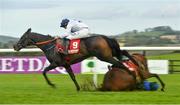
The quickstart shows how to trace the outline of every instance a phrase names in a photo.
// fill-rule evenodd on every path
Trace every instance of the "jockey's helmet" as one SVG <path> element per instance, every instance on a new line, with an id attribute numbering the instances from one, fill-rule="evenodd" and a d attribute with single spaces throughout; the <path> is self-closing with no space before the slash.
<path id="1" fill-rule="evenodd" d="M 70 20 L 68 19 L 63 19 L 61 22 L 60 28 L 61 27 L 66 28 L 66 27 L 68 24 Z"/>

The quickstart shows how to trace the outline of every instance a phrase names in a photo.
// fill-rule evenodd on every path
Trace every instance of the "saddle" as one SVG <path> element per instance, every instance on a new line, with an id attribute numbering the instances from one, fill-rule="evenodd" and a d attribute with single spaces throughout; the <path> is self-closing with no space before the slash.
<path id="1" fill-rule="evenodd" d="M 139 69 L 137 65 L 135 65 L 132 61 L 128 59 L 129 60 L 123 60 L 123 62 L 122 62 L 124 66 L 126 66 L 131 72 L 135 73 L 137 83 L 138 82 L 142 81 L 141 80 L 139 73 Z"/>
<path id="2" fill-rule="evenodd" d="M 55 48 L 56 52 L 66 55 L 71 54 L 79 53 L 80 45 L 80 39 L 74 39 L 70 40 L 65 38 L 61 39 L 58 38 L 56 41 L 56 46 L 55 44 L 56 47 Z"/>

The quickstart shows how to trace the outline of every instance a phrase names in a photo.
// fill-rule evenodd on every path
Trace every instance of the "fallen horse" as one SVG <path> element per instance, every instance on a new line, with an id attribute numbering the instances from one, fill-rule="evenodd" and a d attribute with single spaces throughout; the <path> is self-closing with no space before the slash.
<path id="1" fill-rule="evenodd" d="M 151 73 L 149 71 L 147 65 L 147 59 L 142 54 L 134 53 L 136 54 L 132 54 L 132 56 L 136 61 L 138 64 L 138 66 L 134 64 L 133 63 L 131 60 L 127 60 L 123 61 L 124 65 L 128 67 L 131 72 L 136 76 L 136 79 L 134 79 L 134 77 L 122 68 L 112 67 L 114 66 L 108 66 L 109 71 L 105 74 L 102 86 L 100 89 L 102 91 L 122 91 L 131 90 L 144 89 L 149 90 L 154 89 L 155 91 L 158 87 L 157 83 L 152 82 L 148 82 L 145 80 L 152 77 L 156 77 L 159 81 L 161 85 L 161 91 L 164 91 L 165 85 L 164 83 L 157 74 Z"/>

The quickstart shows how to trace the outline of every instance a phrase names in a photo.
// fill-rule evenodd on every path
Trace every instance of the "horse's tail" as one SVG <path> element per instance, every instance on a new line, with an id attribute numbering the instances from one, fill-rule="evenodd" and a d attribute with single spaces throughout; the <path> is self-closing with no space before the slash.
<path id="1" fill-rule="evenodd" d="M 120 60 L 122 60 L 122 55 L 119 44 L 118 43 L 116 39 L 106 37 L 105 35 L 104 38 L 105 39 L 112 50 L 112 54 L 118 58 L 118 60 L 122 61 Z"/>
<path id="2" fill-rule="evenodd" d="M 105 37 L 105 38 L 112 50 L 112 53 L 115 57 L 116 55 L 116 58 L 120 61 L 122 61 L 122 57 L 123 55 L 127 57 L 137 65 L 138 65 L 138 64 L 132 56 L 125 50 L 121 50 L 119 45 L 117 41 L 118 40 L 112 39 L 114 38 L 109 38 Z"/>

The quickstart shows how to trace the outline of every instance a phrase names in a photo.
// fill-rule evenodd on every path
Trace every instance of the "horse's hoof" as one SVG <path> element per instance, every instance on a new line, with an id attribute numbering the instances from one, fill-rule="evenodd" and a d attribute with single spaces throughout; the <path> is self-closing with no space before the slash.
<path id="1" fill-rule="evenodd" d="M 161 89 L 162 92 L 164 92 L 164 89 Z"/>
<path id="2" fill-rule="evenodd" d="M 51 87 L 55 89 L 56 87 L 56 85 L 54 84 L 49 84 Z"/>
<path id="3" fill-rule="evenodd" d="M 80 91 L 80 88 L 77 88 L 77 91 Z"/>

